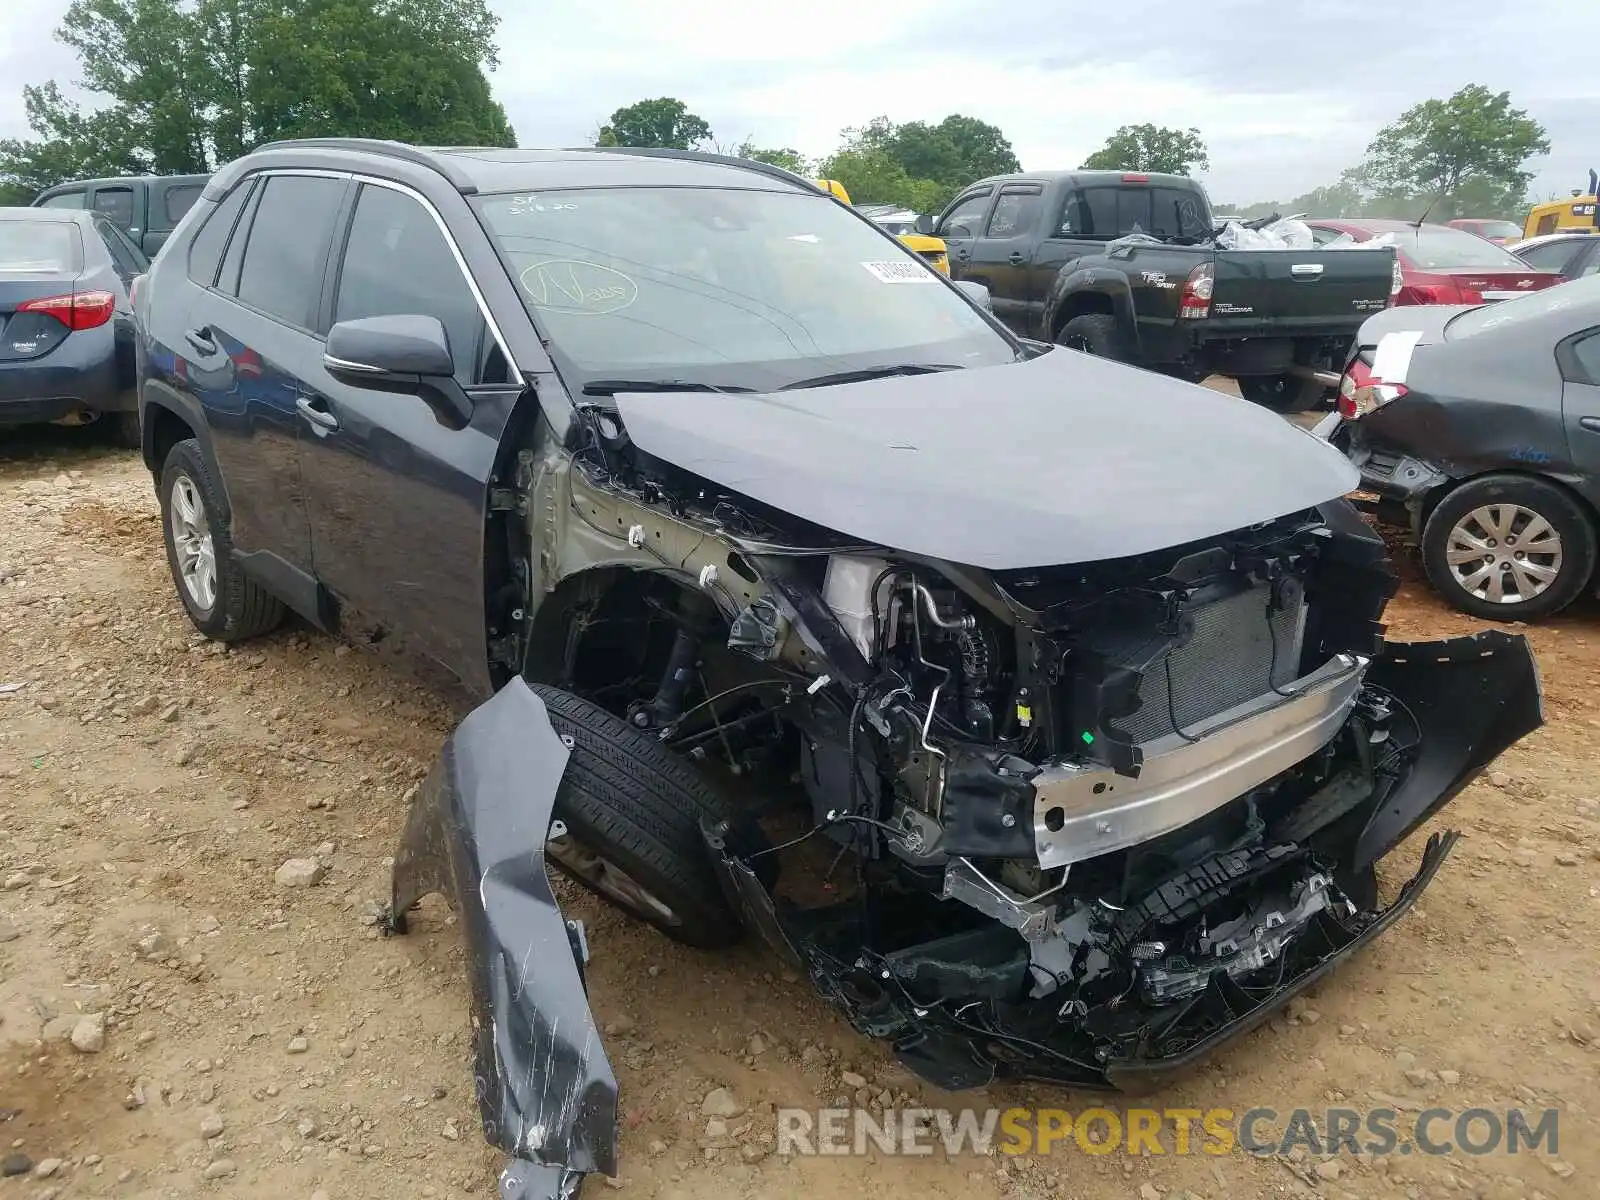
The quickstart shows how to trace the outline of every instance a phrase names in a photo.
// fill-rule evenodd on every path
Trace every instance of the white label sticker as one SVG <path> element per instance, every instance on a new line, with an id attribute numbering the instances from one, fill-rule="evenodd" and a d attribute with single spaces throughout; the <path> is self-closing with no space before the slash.
<path id="1" fill-rule="evenodd" d="M 903 283 L 934 283 L 934 275 L 928 268 L 917 262 L 909 261 L 865 261 L 860 264 L 881 282 L 894 284 Z"/>
<path id="2" fill-rule="evenodd" d="M 1392 384 L 1404 384 L 1413 351 L 1423 335 L 1419 330 L 1406 330 L 1387 333 L 1381 338 L 1375 350 L 1372 374 L 1374 380 Z"/>

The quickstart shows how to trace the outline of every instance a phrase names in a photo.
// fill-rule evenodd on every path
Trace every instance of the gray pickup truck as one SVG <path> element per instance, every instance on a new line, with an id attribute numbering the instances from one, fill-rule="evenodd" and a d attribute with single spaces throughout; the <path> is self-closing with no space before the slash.
<path id="1" fill-rule="evenodd" d="M 80 180 L 59 184 L 40 193 L 31 204 L 36 207 L 88 209 L 101 214 L 118 226 L 148 257 L 153 258 L 181 219 L 200 196 L 209 175 L 176 175 L 172 176 L 136 176 Z"/>
<path id="2" fill-rule="evenodd" d="M 953 278 L 987 285 L 996 315 L 1018 334 L 1196 380 L 1214 374 L 1235 378 L 1245 398 L 1280 411 L 1304 411 L 1329 397 L 1362 321 L 1390 304 L 1399 282 L 1393 249 L 1229 250 L 1215 246 L 1216 221 L 1202 185 L 1183 176 L 1127 172 L 1057 171 L 994 176 L 969 186 L 925 230 L 945 239 Z"/>

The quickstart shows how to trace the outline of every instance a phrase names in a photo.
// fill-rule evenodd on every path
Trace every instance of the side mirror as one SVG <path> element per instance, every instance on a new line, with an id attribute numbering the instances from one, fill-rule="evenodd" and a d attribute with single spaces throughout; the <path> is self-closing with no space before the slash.
<path id="1" fill-rule="evenodd" d="M 914 229 L 917 234 L 922 235 L 931 235 L 933 231 L 935 220 L 933 216 L 927 214 L 917 215 L 914 224 Z"/>
<path id="2" fill-rule="evenodd" d="M 955 286 L 965 292 L 972 301 L 985 311 L 993 313 L 992 298 L 988 287 L 983 283 L 967 280 L 956 280 Z"/>
<path id="3" fill-rule="evenodd" d="M 453 377 L 455 367 L 444 328 L 436 318 L 418 315 L 394 315 L 343 321 L 334 325 L 328 335 L 323 363 L 329 373 L 358 386 L 377 378 L 402 376 L 433 377 Z"/>
<path id="4" fill-rule="evenodd" d="M 459 429 L 471 420 L 472 402 L 454 378 L 455 366 L 444 327 L 436 317 L 419 315 L 392 315 L 341 321 L 330 328 L 322 363 L 330 375 L 348 385 L 381 391 L 417 393 L 445 421 Z"/>

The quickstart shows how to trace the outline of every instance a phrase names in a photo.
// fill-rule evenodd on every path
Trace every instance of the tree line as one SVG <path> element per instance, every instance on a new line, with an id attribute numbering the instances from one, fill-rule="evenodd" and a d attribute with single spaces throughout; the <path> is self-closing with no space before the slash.
<path id="1" fill-rule="evenodd" d="M 492 96 L 485 69 L 496 65 L 494 37 L 498 22 L 484 0 L 73 0 L 55 36 L 78 54 L 82 86 L 95 100 L 88 110 L 68 100 L 54 80 L 22 89 L 31 138 L 0 140 L 0 203 L 24 203 L 43 188 L 68 179 L 108 175 L 205 173 L 268 141 L 289 138 L 342 135 L 387 138 L 442 145 L 516 145 L 510 121 Z"/>
<path id="2" fill-rule="evenodd" d="M 25 203 L 43 189 L 65 180 L 106 175 L 206 173 L 270 140 L 318 136 L 363 136 L 439 145 L 516 145 L 513 128 L 489 87 L 498 21 L 484 0 L 73 0 L 55 36 L 77 53 L 88 107 L 71 102 L 54 80 L 22 88 L 31 137 L 0 140 L 0 204 Z M 1300 211 L 1326 216 L 1415 215 L 1431 203 L 1433 215 L 1518 216 L 1527 207 L 1528 159 L 1550 149 L 1544 128 L 1502 93 L 1474 84 L 1445 99 L 1417 104 L 1377 134 L 1363 159 L 1334 182 L 1288 201 L 1251 205 L 1245 215 Z M 590 139 L 597 145 L 712 149 L 843 183 L 856 202 L 893 204 L 934 213 L 975 179 L 1022 169 L 1011 143 L 998 126 L 963 114 L 896 124 L 884 115 L 843 131 L 833 152 L 815 160 L 792 148 L 723 141 L 681 99 L 660 96 L 617 108 Z M 1082 163 L 1083 168 L 1188 173 L 1210 167 L 1202 131 L 1140 124 L 1122 126 Z"/>

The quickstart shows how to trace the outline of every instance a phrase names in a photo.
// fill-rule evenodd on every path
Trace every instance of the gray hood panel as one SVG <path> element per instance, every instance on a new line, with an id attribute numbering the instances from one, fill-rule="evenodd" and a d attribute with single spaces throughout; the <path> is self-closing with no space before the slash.
<path id="1" fill-rule="evenodd" d="M 764 394 L 617 394 L 616 402 L 630 438 L 640 450 L 783 511 L 861 541 L 983 569 L 1002 570 L 1109 560 L 1163 549 L 1310 508 L 1355 489 L 1359 475 L 1338 451 L 1266 410 L 1208 389 L 1061 348 L 1023 363 Z"/>

